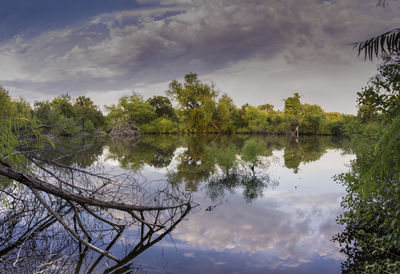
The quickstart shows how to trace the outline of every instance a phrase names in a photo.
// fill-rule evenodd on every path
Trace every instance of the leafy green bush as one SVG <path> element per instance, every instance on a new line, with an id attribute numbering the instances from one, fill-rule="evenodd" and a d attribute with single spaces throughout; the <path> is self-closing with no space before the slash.
<path id="1" fill-rule="evenodd" d="M 400 114 L 386 126 L 380 135 L 376 144 L 360 154 L 354 163 L 350 172 L 337 177 L 338 181 L 346 187 L 347 193 L 342 202 L 345 212 L 338 219 L 339 223 L 345 225 L 345 229 L 333 239 L 344 246 L 343 251 L 348 257 L 343 266 L 343 271 L 349 273 L 398 273 L 400 269 Z M 378 137 L 378 133 L 374 131 L 374 137 Z"/>
<path id="2" fill-rule="evenodd" d="M 160 117 L 146 124 L 145 124 L 140 127 L 140 131 L 144 132 L 145 133 L 175 133 L 179 131 L 178 128 L 178 123 L 171 120 L 166 117 Z"/>

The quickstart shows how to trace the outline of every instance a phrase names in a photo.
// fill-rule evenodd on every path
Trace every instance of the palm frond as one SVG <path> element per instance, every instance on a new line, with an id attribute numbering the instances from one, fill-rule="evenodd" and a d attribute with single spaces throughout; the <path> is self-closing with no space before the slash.
<path id="1" fill-rule="evenodd" d="M 387 7 L 388 5 L 388 1 L 386 0 L 379 0 L 376 6 L 379 7 Z"/>
<path id="2" fill-rule="evenodd" d="M 358 51 L 358 55 L 364 54 L 364 58 L 372 61 L 375 56 L 378 60 L 381 54 L 388 55 L 399 55 L 400 51 L 400 27 L 392 30 L 362 42 L 353 43 L 354 47 Z"/>

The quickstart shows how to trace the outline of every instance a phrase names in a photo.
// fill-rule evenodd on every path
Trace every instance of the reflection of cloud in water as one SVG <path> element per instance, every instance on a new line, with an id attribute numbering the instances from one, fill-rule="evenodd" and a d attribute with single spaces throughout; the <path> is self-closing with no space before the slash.
<path id="1" fill-rule="evenodd" d="M 187 242 L 193 248 L 207 250 L 254 253 L 262 253 L 266 264 L 276 266 L 296 266 L 302 263 L 311 261 L 314 255 L 336 259 L 341 259 L 338 249 L 329 239 L 339 230 L 335 222 L 336 217 L 340 212 L 339 202 L 341 193 L 330 193 L 312 196 L 300 196 L 288 193 L 281 193 L 282 195 L 268 199 L 268 197 L 250 204 L 246 203 L 239 197 L 232 197 L 229 203 L 220 206 L 210 213 L 202 211 L 190 216 L 187 220 L 175 229 L 174 238 Z"/>

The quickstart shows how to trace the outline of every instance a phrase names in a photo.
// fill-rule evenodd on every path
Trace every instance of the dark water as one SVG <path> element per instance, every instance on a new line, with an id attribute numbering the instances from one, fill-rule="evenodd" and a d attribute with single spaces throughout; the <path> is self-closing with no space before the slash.
<path id="1" fill-rule="evenodd" d="M 330 240 L 341 229 L 336 223 L 336 218 L 341 212 L 340 202 L 345 190 L 333 181 L 332 176 L 348 170 L 350 161 L 354 158 L 351 141 L 326 137 L 302 137 L 298 140 L 281 137 L 259 136 L 142 136 L 139 140 L 121 141 L 104 140 L 100 142 L 86 140 L 65 140 L 66 147 L 75 147 L 95 143 L 86 151 L 71 158 L 69 163 L 85 167 L 101 163 L 104 171 L 115 172 L 134 171 L 138 181 L 154 184 L 166 184 L 170 187 L 189 193 L 195 206 L 171 232 L 153 245 L 136 254 L 124 271 L 128 273 L 339 273 L 342 257 L 336 244 Z M 38 233 L 38 239 L 28 241 L 8 253 L 0 253 L 2 259 L 7 258 L 0 265 L 4 272 L 33 272 L 40 269 L 47 273 L 75 272 L 79 260 L 81 265 L 78 270 L 84 274 L 99 257 L 95 252 L 83 252 L 83 247 L 70 237 L 68 232 L 59 228 Z M 122 258 L 136 247 L 140 231 L 135 227 L 126 229 L 110 250 Z M 116 263 L 111 260 L 102 259 L 94 269 L 94 273 L 102 272 Z M 56 256 L 61 263 L 52 263 L 46 266 L 46 257 Z M 20 260 L 13 265 L 19 253 L 26 255 L 26 265 Z M 112 236 L 106 236 L 101 240 L 103 245 L 112 240 Z M 7 206 L 3 204 L 0 214 L 7 215 Z M 85 254 L 80 261 L 77 254 Z M 74 258 L 67 262 L 65 257 Z M 53 251 L 48 249 L 53 245 Z"/>

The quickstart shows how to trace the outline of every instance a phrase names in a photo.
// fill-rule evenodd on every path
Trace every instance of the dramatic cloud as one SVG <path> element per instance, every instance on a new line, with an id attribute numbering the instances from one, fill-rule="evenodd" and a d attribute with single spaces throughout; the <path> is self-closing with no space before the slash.
<path id="1" fill-rule="evenodd" d="M 390 9 L 377 9 L 374 1 L 321 1 L 317 0 L 295 1 L 288 0 L 264 1 L 223 0 L 219 1 L 169 0 L 162 1 L 140 0 L 136 9 L 121 9 L 107 13 L 100 13 L 85 20 L 81 18 L 78 23 L 42 32 L 36 35 L 18 34 L 0 44 L 0 57 L 2 72 L 0 83 L 14 94 L 46 97 L 67 92 L 73 95 L 85 93 L 100 94 L 104 102 L 117 101 L 111 90 L 116 91 L 117 96 L 135 88 L 149 95 L 162 93 L 170 80 L 181 77 L 187 72 L 197 72 L 206 80 L 214 81 L 220 89 L 231 95 L 238 104 L 249 102 L 255 105 L 261 101 L 276 103 L 293 92 L 299 91 L 307 101 L 313 100 L 332 110 L 336 108 L 340 111 L 354 111 L 354 95 L 373 73 L 374 65 L 355 60 L 355 55 L 348 43 L 364 39 L 393 27 L 398 20 L 399 5 L 395 2 Z M 351 102 L 343 107 L 336 99 L 330 106 L 330 98 L 351 98 Z"/>
<path id="2" fill-rule="evenodd" d="M 336 225 L 334 220 L 340 213 L 340 193 L 330 193 L 306 196 L 294 194 L 290 192 L 280 192 L 278 197 L 269 197 L 252 204 L 247 204 L 238 197 L 230 197 L 228 204 L 217 207 L 211 214 L 204 211 L 189 217 L 186 221 L 176 228 L 174 238 L 186 242 L 194 249 L 222 251 L 241 253 L 261 254 L 265 265 L 272 267 L 285 266 L 297 266 L 305 262 L 309 262 L 316 256 L 337 259 L 341 258 L 338 247 L 330 241 L 331 237 L 341 229 Z"/>

